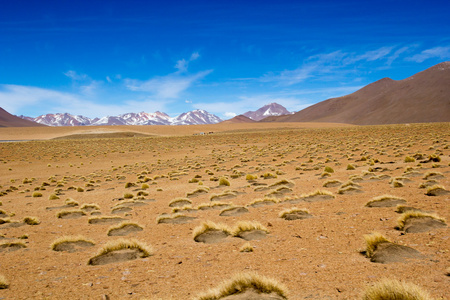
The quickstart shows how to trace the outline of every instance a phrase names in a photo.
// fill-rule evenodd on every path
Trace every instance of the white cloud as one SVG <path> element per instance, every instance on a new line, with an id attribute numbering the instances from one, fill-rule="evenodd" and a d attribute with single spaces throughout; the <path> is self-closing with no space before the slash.
<path id="1" fill-rule="evenodd" d="M 233 112 L 225 112 L 223 115 L 227 118 L 232 118 L 236 116 L 237 116 L 237 114 Z"/>
<path id="2" fill-rule="evenodd" d="M 450 46 L 446 46 L 448 47 L 436 47 L 424 50 L 419 54 L 414 55 L 411 57 L 406 58 L 407 61 L 412 61 L 420 63 L 428 59 L 434 58 L 438 58 L 442 60 L 449 59 L 450 57 Z"/>
<path id="3" fill-rule="evenodd" d="M 177 61 L 175 68 L 178 69 L 178 72 L 181 73 L 187 72 L 189 63 L 199 58 L 200 56 L 198 52 L 193 52 L 195 53 L 192 53 L 189 60 L 182 59 Z"/>
<path id="4" fill-rule="evenodd" d="M 106 80 L 110 83 L 112 82 L 111 78 L 108 76 L 106 76 Z"/>
<path id="5" fill-rule="evenodd" d="M 212 72 L 212 70 L 206 70 L 190 75 L 182 75 L 177 73 L 173 73 L 166 76 L 153 78 L 146 81 L 142 81 L 133 79 L 125 79 L 125 85 L 128 90 L 135 91 L 148 92 L 153 94 L 157 97 L 165 99 L 178 98 L 180 94 L 187 89 L 194 83 L 199 80 L 200 80 Z"/>
<path id="6" fill-rule="evenodd" d="M 76 71 L 70 70 L 64 73 L 63 74 L 68 77 L 75 81 L 81 81 L 89 79 L 89 77 L 85 74 L 78 74 Z"/>
<path id="7" fill-rule="evenodd" d="M 147 98 L 140 101 L 130 100 L 125 100 L 118 104 L 112 104 L 96 103 L 96 101 L 88 99 L 85 95 L 73 93 L 63 92 L 35 87 L 15 85 L 0 85 L 0 106 L 12 114 L 27 114 L 35 118 L 37 114 L 64 112 L 76 115 L 83 115 L 89 117 L 102 117 L 108 115 L 116 115 L 128 112 L 135 112 L 137 107 L 141 111 L 154 111 L 159 110 L 164 111 L 168 102 L 155 101 Z"/>

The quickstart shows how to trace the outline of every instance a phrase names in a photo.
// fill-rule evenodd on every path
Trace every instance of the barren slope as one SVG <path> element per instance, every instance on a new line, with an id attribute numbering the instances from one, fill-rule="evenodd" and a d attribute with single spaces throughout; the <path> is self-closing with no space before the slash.
<path id="1" fill-rule="evenodd" d="M 277 117 L 270 117 L 263 120 L 265 122 L 275 121 L 280 122 L 331 122 L 361 125 L 392 124 L 438 122 L 450 122 L 450 62 L 444 62 L 403 80 L 397 81 L 388 78 L 384 78 L 369 85 L 349 95 L 337 98 L 332 98 L 309 107 L 292 115 Z"/>

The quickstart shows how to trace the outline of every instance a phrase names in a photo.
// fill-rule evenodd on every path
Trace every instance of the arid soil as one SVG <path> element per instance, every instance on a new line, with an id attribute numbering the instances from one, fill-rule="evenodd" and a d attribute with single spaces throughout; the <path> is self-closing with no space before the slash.
<path id="1" fill-rule="evenodd" d="M 0 290 L 0 299 L 101 299 L 107 296 L 111 299 L 192 299 L 239 272 L 252 271 L 283 283 L 289 289 L 289 299 L 358 299 L 366 286 L 383 278 L 390 278 L 417 284 L 437 299 L 449 299 L 450 291 L 450 233 L 447 225 L 416 233 L 396 229 L 400 215 L 392 205 L 365 206 L 375 197 L 389 195 L 404 199 L 401 205 L 434 214 L 449 221 L 450 185 L 450 123 L 442 123 L 359 127 L 328 124 L 279 123 L 253 124 L 223 124 L 204 126 L 154 126 L 83 128 L 0 128 L 0 140 L 32 140 L 0 143 L 0 226 L 0 272 L 9 282 L 9 288 Z M 254 252 L 240 252 L 241 247 L 248 242 L 241 237 L 227 236 L 211 243 L 196 242 L 192 235 L 195 228 L 207 220 L 234 228 L 238 221 L 257 221 L 270 232 L 249 241 Z M 364 235 L 378 231 L 394 244 L 408 247 L 420 252 L 400 262 L 391 262 L 387 253 L 386 263 L 376 263 L 362 253 L 366 250 Z M 120 262 L 92 265 L 87 264 L 107 242 L 122 239 L 134 239 L 152 248 L 153 254 L 146 257 L 134 250 L 121 250 Z M 50 246 L 57 238 L 80 235 L 95 242 L 94 246 L 69 247 L 68 251 L 53 251 Z M 140 225 L 144 230 L 121 230 L 121 236 L 107 234 L 117 217 Z M 309 217 L 289 220 L 279 217 L 281 211 L 295 207 L 309 211 Z M 212 205 L 220 201 L 241 208 L 238 214 L 224 213 Z M 182 207 L 169 205 L 175 198 L 187 198 L 193 204 Z M 428 186 L 437 185 L 443 188 L 436 196 L 426 195 Z M 71 218 L 58 218 L 57 214 L 63 210 L 78 211 Z M 24 217 L 36 217 L 38 225 L 24 224 Z M 124 134 L 112 137 L 112 132 L 135 132 L 149 137 Z M 83 139 L 52 139 L 79 133 Z M 160 222 L 156 220 L 176 219 L 180 212 L 182 222 Z M 254 200 L 272 198 L 256 205 Z M 324 194 L 308 195 L 320 189 Z"/>

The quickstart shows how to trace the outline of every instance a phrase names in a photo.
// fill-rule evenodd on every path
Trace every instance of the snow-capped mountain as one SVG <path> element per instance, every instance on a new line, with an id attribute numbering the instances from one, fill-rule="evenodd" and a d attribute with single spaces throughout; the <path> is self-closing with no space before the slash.
<path id="1" fill-rule="evenodd" d="M 270 116 L 278 116 L 282 115 L 291 114 L 293 114 L 286 109 L 286 108 L 279 104 L 275 103 L 271 103 L 269 104 L 264 106 L 255 111 L 249 111 L 243 114 L 245 116 L 253 120 L 258 121 Z"/>
<path id="2" fill-rule="evenodd" d="M 173 125 L 181 125 L 202 124 L 213 124 L 218 123 L 223 121 L 218 117 L 212 114 L 211 114 L 204 110 L 195 110 L 185 113 L 184 113 L 173 119 L 172 124 Z"/>
<path id="3" fill-rule="evenodd" d="M 35 118 L 20 116 L 20 118 L 51 126 L 77 126 L 126 125 L 189 125 L 212 124 L 218 123 L 222 121 L 220 118 L 203 110 L 194 110 L 180 115 L 174 118 L 173 118 L 162 112 L 148 113 L 144 112 L 136 113 L 128 113 L 115 116 L 108 116 L 100 118 L 91 119 L 83 116 L 76 116 L 66 113 L 48 114 L 39 116 Z"/>
<path id="4" fill-rule="evenodd" d="M 78 126 L 89 125 L 93 122 L 97 121 L 99 119 L 92 119 L 79 115 L 75 116 L 67 113 L 57 113 L 55 114 L 48 114 L 39 116 L 35 118 L 28 117 L 24 116 L 20 116 L 20 118 L 32 121 L 49 126 Z"/>

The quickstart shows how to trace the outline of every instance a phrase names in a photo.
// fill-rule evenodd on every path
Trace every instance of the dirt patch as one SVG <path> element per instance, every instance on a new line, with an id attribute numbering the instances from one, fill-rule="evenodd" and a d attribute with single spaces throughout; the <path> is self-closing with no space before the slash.
<path id="1" fill-rule="evenodd" d="M 108 236 L 125 236 L 134 232 L 136 232 L 143 231 L 143 230 L 140 226 L 133 224 L 129 224 L 127 225 L 126 225 L 121 228 L 113 229 L 108 232 Z"/>
<path id="2" fill-rule="evenodd" d="M 221 216 L 238 216 L 249 212 L 249 210 L 247 208 L 243 207 L 233 207 L 235 208 L 226 209 L 219 214 Z"/>
<path id="3" fill-rule="evenodd" d="M 377 249 L 374 252 L 371 258 L 371 262 L 380 263 L 384 264 L 398 262 L 407 262 L 408 259 L 419 259 L 423 258 L 422 254 L 418 251 L 412 248 L 405 246 L 395 244 L 393 243 L 385 242 L 377 245 Z"/>
<path id="4" fill-rule="evenodd" d="M 115 207 L 117 208 L 113 208 L 111 212 L 113 214 L 117 214 L 126 213 L 132 211 L 133 209 L 129 207 Z"/>
<path id="5" fill-rule="evenodd" d="M 182 216 L 181 217 L 173 218 L 165 218 L 158 221 L 159 224 L 184 224 L 196 219 L 196 217 Z"/>
<path id="6" fill-rule="evenodd" d="M 9 252 L 16 251 L 21 249 L 26 248 L 26 246 L 20 243 L 8 243 L 0 245 L 0 252 Z"/>
<path id="7" fill-rule="evenodd" d="M 409 219 L 405 222 L 404 231 L 408 233 L 415 233 L 426 232 L 431 231 L 431 230 L 440 228 L 447 227 L 447 224 L 440 220 L 435 219 L 430 217 L 422 217 L 418 218 L 411 218 Z"/>
<path id="8" fill-rule="evenodd" d="M 259 240 L 264 239 L 267 235 L 267 233 L 265 231 L 261 230 L 251 230 L 247 231 L 244 231 L 240 233 L 239 234 L 237 237 L 241 238 L 248 241 L 255 240 Z"/>
<path id="9" fill-rule="evenodd" d="M 259 201 L 255 203 L 248 205 L 255 208 L 264 206 L 268 205 L 272 205 L 275 204 L 274 201 L 265 200 L 263 201 Z"/>
<path id="10" fill-rule="evenodd" d="M 90 247 L 94 246 L 94 244 L 90 242 L 86 241 L 70 241 L 68 242 L 64 242 L 57 245 L 52 249 L 55 251 L 64 251 L 72 253 L 75 252 L 80 251 L 88 247 Z"/>
<path id="11" fill-rule="evenodd" d="M 301 197 L 299 202 L 303 201 L 308 202 L 310 202 L 325 201 L 334 199 L 334 197 L 330 195 L 312 195 L 314 196 Z M 294 203 L 296 203 L 292 201 L 290 201 L 288 202 Z"/>
<path id="12" fill-rule="evenodd" d="M 388 198 L 384 198 L 386 199 L 371 202 L 366 205 L 368 207 L 394 207 L 400 204 L 402 204 L 406 203 L 406 201 L 402 199 Z"/>
<path id="13" fill-rule="evenodd" d="M 89 264 L 92 265 L 102 265 L 127 261 L 134 260 L 143 257 L 144 255 L 142 252 L 136 249 L 122 249 L 124 250 L 119 250 L 113 251 L 94 257 L 89 260 Z"/>
<path id="14" fill-rule="evenodd" d="M 101 218 L 93 218 L 88 220 L 89 224 L 113 224 L 121 222 L 126 220 L 128 219 L 117 217 L 119 218 L 111 217 L 103 217 Z"/>
<path id="15" fill-rule="evenodd" d="M 218 243 L 222 241 L 228 237 L 230 235 L 225 232 L 220 230 L 209 230 L 195 237 L 194 239 L 196 242 L 200 242 L 209 244 Z"/>
<path id="16" fill-rule="evenodd" d="M 68 212 L 59 216 L 58 218 L 63 219 L 73 219 L 80 218 L 86 215 L 85 214 L 85 213 L 81 211 L 75 211 L 73 212 Z"/>
<path id="17" fill-rule="evenodd" d="M 302 211 L 297 211 L 299 212 L 294 212 L 285 214 L 282 218 L 286 220 L 300 220 L 305 219 L 312 218 L 312 215 L 306 212 Z"/>

